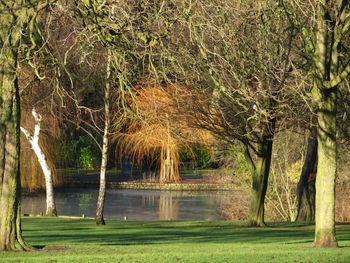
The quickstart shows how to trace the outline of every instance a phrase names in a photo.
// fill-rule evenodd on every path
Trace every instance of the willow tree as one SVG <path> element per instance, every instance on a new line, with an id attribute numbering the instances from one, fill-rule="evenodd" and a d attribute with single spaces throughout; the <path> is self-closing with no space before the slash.
<path id="1" fill-rule="evenodd" d="M 172 86 L 162 87 L 156 84 L 137 85 L 136 97 L 131 104 L 133 110 L 137 113 L 134 117 L 130 117 L 125 120 L 124 129 L 115 137 L 118 143 L 121 151 L 133 157 L 134 162 L 141 166 L 143 160 L 150 158 L 152 162 L 156 163 L 159 168 L 159 183 L 166 183 L 173 182 L 177 183 L 180 181 L 179 168 L 179 151 L 184 148 L 190 149 L 192 144 L 199 143 L 205 144 L 209 143 L 211 137 L 206 130 L 191 127 L 188 117 L 182 110 L 189 101 L 188 91 L 183 87 L 171 85 Z"/>
<path id="2" fill-rule="evenodd" d="M 318 132 L 317 139 L 318 145 L 317 154 L 318 158 L 317 165 L 316 190 L 315 238 L 314 245 L 317 247 L 337 247 L 337 242 L 335 232 L 335 182 L 337 171 L 337 124 L 336 119 L 338 86 L 350 74 L 349 57 L 345 51 L 349 34 L 350 22 L 350 8 L 349 1 L 344 0 L 338 1 L 317 0 L 306 3 L 299 1 L 281 1 L 289 17 L 291 24 L 300 30 L 304 45 L 304 50 L 310 61 L 311 67 L 310 67 L 313 78 L 313 87 L 311 96 L 317 115 Z"/>
<path id="3" fill-rule="evenodd" d="M 47 4 L 47 2 L 23 0 L 17 1 L 0 1 L 0 47 L 1 45 L 0 60 L 1 67 L 0 76 L 0 105 L 1 109 L 0 116 L 0 205 L 1 209 L 0 218 L 0 250 L 25 250 L 30 248 L 25 243 L 21 235 L 20 212 L 19 158 L 20 134 L 20 102 L 17 73 L 19 53 L 23 34 L 26 29 L 32 29 L 36 21 L 36 15 L 40 9 Z"/>

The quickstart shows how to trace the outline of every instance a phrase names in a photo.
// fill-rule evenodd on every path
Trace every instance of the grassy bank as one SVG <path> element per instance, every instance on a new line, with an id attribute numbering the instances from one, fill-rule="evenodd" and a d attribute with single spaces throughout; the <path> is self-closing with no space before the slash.
<path id="1" fill-rule="evenodd" d="M 350 262 L 350 224 L 342 224 L 337 226 L 337 233 L 341 249 L 312 249 L 313 231 L 313 226 L 302 224 L 273 223 L 269 228 L 246 228 L 243 223 L 224 221 L 129 221 L 107 221 L 107 226 L 95 226 L 94 221 L 90 219 L 52 218 L 39 218 L 23 218 L 23 234 L 29 243 L 42 249 L 32 252 L 0 253 L 0 262 L 153 262 L 284 262 Z"/>

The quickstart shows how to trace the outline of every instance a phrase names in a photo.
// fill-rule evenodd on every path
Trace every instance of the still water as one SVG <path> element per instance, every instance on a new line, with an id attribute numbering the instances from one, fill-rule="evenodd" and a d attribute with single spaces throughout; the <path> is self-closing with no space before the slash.
<path id="1" fill-rule="evenodd" d="M 205 192 L 199 191 L 195 192 L 140 190 L 126 190 L 107 190 L 105 207 L 104 218 L 122 219 L 126 217 L 131 220 L 213 220 L 222 219 L 219 209 L 221 204 L 230 193 L 228 192 Z M 56 192 L 56 204 L 59 215 L 76 216 L 80 216 L 84 214 L 89 217 L 94 217 L 98 192 L 96 189 L 71 189 L 63 191 Z M 24 196 L 22 199 L 22 213 L 29 214 L 39 214 L 45 211 L 45 194 L 43 193 L 33 196 Z"/>

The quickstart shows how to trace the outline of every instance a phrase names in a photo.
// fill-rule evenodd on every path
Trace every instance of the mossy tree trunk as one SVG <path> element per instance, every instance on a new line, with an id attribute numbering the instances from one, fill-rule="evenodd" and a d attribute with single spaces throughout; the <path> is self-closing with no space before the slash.
<path id="1" fill-rule="evenodd" d="M 317 128 L 313 128 L 310 134 L 308 139 L 307 150 L 304 162 L 302 169 L 297 187 L 297 216 L 296 220 L 298 221 L 313 222 L 315 218 L 315 182 L 317 154 Z"/>
<path id="2" fill-rule="evenodd" d="M 257 144 L 257 156 L 255 162 L 250 154 L 247 144 L 245 144 L 245 149 L 244 154 L 251 171 L 252 181 L 250 206 L 249 211 L 248 226 L 256 226 L 258 227 L 265 226 L 264 216 L 265 210 L 264 206 L 265 202 L 265 198 L 268 186 L 268 180 L 270 172 L 272 153 L 273 140 L 275 127 L 275 119 L 269 125 L 264 134 L 259 140 Z"/>
<path id="3" fill-rule="evenodd" d="M 337 247 L 337 242 L 335 232 L 335 183 L 337 168 L 337 152 L 336 129 L 336 89 L 326 90 L 318 89 L 319 94 L 322 98 L 322 102 L 318 103 L 317 115 L 318 125 L 318 134 L 317 138 L 318 144 L 318 159 L 317 166 L 316 189 L 316 210 L 315 219 L 316 223 L 315 230 L 315 247 Z"/>
<path id="4" fill-rule="evenodd" d="M 337 170 L 337 146 L 336 133 L 337 129 L 336 116 L 337 108 L 336 106 L 338 87 L 342 80 L 348 76 L 350 71 L 350 66 L 346 66 L 344 69 L 340 70 L 339 65 L 339 44 L 341 43 L 344 33 L 347 33 L 349 27 L 347 1 L 332 1 L 322 0 L 317 3 L 316 10 L 316 23 L 314 51 L 312 54 L 315 68 L 314 83 L 312 94 L 312 99 L 317 112 L 318 134 L 317 138 L 318 146 L 317 156 L 318 156 L 317 166 L 316 189 L 315 238 L 314 243 L 315 247 L 337 247 L 337 242 L 335 232 L 335 182 Z"/>
<path id="5" fill-rule="evenodd" d="M 270 169 L 272 150 L 272 145 L 273 141 L 266 138 L 261 142 L 259 142 L 258 148 L 259 150 L 257 158 L 255 170 L 252 175 L 251 198 L 249 212 L 249 217 L 248 222 L 249 226 L 265 226 L 264 217 L 264 207 L 266 192 L 267 192 L 268 180 Z"/>
<path id="6" fill-rule="evenodd" d="M 19 151 L 19 132 L 20 118 L 19 97 L 17 79 L 15 74 L 17 55 L 15 51 L 9 49 L 3 48 L 0 57 L 0 64 L 7 66 L 2 68 L 0 79 L 1 96 L 0 127 L 0 161 L 0 206 L 1 210 L 0 217 L 0 251 L 5 250 L 24 250 L 27 248 L 21 236 L 20 217 L 20 196 Z"/>
<path id="7" fill-rule="evenodd" d="M 0 57 L 0 138 L 0 206 L 1 210 L 0 215 L 0 251 L 9 250 L 26 250 L 30 248 L 24 242 L 21 234 L 20 211 L 20 178 L 19 167 L 20 139 L 20 103 L 17 72 L 17 62 L 20 43 L 22 32 L 31 16 L 33 5 L 29 5 L 26 1 L 10 1 L 0 2 L 0 44 L 1 48 Z"/>
<path id="8" fill-rule="evenodd" d="M 349 36 L 350 21 L 349 18 L 350 12 L 349 5 L 349 1 L 336 1 L 320 0 L 313 3 L 310 2 L 314 14 L 303 17 L 299 10 L 288 11 L 288 7 L 284 5 L 291 22 L 298 27 L 304 41 L 304 47 L 306 52 L 312 63 L 312 67 L 310 71 L 313 75 L 313 86 L 311 94 L 313 105 L 317 113 L 318 132 L 317 141 L 318 145 L 317 154 L 317 160 L 315 220 L 315 236 L 314 245 L 317 247 L 336 247 L 337 243 L 335 233 L 335 182 L 337 170 L 337 140 L 336 138 L 337 126 L 336 122 L 338 85 L 350 75 L 350 66 L 348 62 L 348 51 L 342 48 L 345 37 Z"/>

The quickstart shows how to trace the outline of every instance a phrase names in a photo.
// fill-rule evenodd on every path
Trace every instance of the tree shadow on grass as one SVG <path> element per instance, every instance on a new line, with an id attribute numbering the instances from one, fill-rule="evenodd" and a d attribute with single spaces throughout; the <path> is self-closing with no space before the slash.
<path id="1" fill-rule="evenodd" d="M 176 243 L 229 243 L 270 244 L 274 243 L 287 244 L 295 244 L 312 243 L 314 236 L 314 226 L 306 223 L 270 223 L 268 227 L 260 228 L 245 227 L 245 222 L 217 221 L 117 221 L 108 221 L 106 226 L 96 226 L 93 220 L 75 219 L 56 219 L 36 218 L 24 221 L 23 233 L 30 244 L 36 244 L 59 245 L 63 244 L 106 245 L 106 246 L 123 245 L 169 244 Z M 339 241 L 350 241 L 350 224 L 339 224 L 337 227 L 337 236 Z"/>
<path id="2" fill-rule="evenodd" d="M 245 227 L 243 223 L 237 223 L 225 221 L 214 222 L 208 221 L 197 221 L 193 222 L 179 221 L 168 222 L 156 221 L 141 222 L 135 221 L 113 221 L 105 226 L 97 226 L 91 221 L 83 220 L 79 222 L 75 221 L 61 223 L 61 221 L 50 222 L 49 226 L 44 226 L 43 222 L 33 220 L 28 230 L 24 226 L 24 233 L 29 242 L 35 244 L 46 244 L 50 245 L 65 244 L 103 245 L 107 246 L 124 245 L 170 244 L 177 243 L 229 243 L 270 244 L 274 243 L 291 244 L 312 243 L 314 234 L 314 227 L 307 224 L 297 224 L 273 223 L 270 227 L 260 228 L 255 228 Z M 340 241 L 349 241 L 350 224 L 340 226 L 337 232 Z"/>

